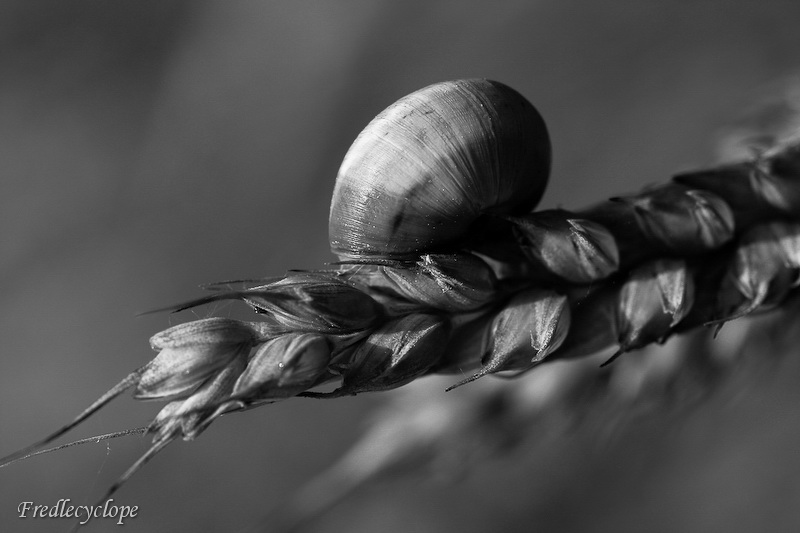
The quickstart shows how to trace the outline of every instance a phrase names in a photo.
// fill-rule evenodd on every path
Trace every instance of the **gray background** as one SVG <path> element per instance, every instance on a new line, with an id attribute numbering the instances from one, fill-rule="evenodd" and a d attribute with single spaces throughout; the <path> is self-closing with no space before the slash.
<path id="1" fill-rule="evenodd" d="M 490 77 L 513 86 L 538 106 L 551 128 L 555 155 L 553 180 L 542 205 L 577 207 L 663 179 L 674 171 L 708 163 L 717 130 L 770 81 L 800 67 L 800 3 L 792 1 L 655 2 L 353 0 L 330 2 L 3 1 L 0 8 L 0 454 L 45 436 L 150 356 L 148 336 L 187 317 L 135 314 L 195 296 L 198 284 L 215 280 L 281 274 L 286 268 L 314 268 L 332 259 L 327 247 L 327 208 L 337 167 L 350 142 L 374 115 L 400 96 L 436 81 L 462 77 Z M 785 379 L 704 408 L 680 424 L 666 446 L 652 430 L 601 453 L 586 440 L 552 449 L 545 459 L 521 455 L 483 465 L 457 486 L 409 481 L 386 485 L 345 504 L 318 527 L 319 531 L 649 531 L 787 531 L 800 526 L 800 463 L 795 457 L 800 438 L 795 380 Z M 170 446 L 116 496 L 116 503 L 140 506 L 140 515 L 124 531 L 231 531 L 256 522 L 267 507 L 332 462 L 357 436 L 362 418 L 383 398 L 366 395 L 332 402 L 292 401 L 219 420 L 197 442 Z M 19 502 L 92 501 L 148 446 L 144 439 L 128 438 L 33 459 L 0 470 L 0 528 L 4 531 L 67 531 L 65 521 L 19 521 L 13 512 Z M 72 434 L 77 437 L 146 424 L 159 408 L 123 397 Z M 86 532 L 112 529 L 108 521 L 86 528 Z"/>

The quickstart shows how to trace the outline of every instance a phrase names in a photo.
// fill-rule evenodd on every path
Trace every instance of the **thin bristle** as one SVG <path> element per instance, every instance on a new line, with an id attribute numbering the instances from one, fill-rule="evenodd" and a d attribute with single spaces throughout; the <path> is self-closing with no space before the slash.
<path id="1" fill-rule="evenodd" d="M 143 427 L 132 428 L 124 430 L 88 437 L 50 448 L 36 451 L 9 461 L 0 466 L 7 466 L 16 462 L 37 456 L 46 454 L 72 447 L 85 444 L 94 443 L 98 443 L 103 441 L 131 435 L 141 435 L 147 432 L 149 426 L 141 426 Z"/>
<path id="2" fill-rule="evenodd" d="M 136 384 L 144 369 L 144 366 L 130 374 L 116 385 L 100 397 L 74 419 L 72 421 L 40 441 L 19 450 L 0 459 L 0 468 L 32 455 L 35 450 L 49 443 L 63 435 L 78 425 L 119 395 Z"/>
<path id="3" fill-rule="evenodd" d="M 199 288 L 203 290 L 214 291 L 230 291 L 232 285 L 240 285 L 242 289 L 246 289 L 248 284 L 263 285 L 278 281 L 283 278 L 279 276 L 272 276 L 270 277 L 233 279 L 231 280 L 223 280 L 215 282 L 200 284 Z"/>
<path id="4" fill-rule="evenodd" d="M 120 476 L 116 482 L 111 485 L 102 498 L 97 501 L 99 505 L 106 501 L 115 493 L 139 470 L 148 462 L 152 459 L 168 445 L 177 438 L 177 434 L 170 437 L 160 440 L 155 443 L 135 462 Z"/>

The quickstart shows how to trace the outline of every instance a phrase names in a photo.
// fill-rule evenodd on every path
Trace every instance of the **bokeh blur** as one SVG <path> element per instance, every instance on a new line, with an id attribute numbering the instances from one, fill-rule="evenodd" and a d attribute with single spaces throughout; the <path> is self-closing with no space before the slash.
<path id="1" fill-rule="evenodd" d="M 800 68 L 800 3 L 789 0 L 586 2 L 571 0 L 454 1 L 408 0 L 279 1 L 3 0 L 0 11 L 0 455 L 46 436 L 152 355 L 146 339 L 166 326 L 210 313 L 236 314 L 239 308 L 221 307 L 176 315 L 138 313 L 198 296 L 197 284 L 219 280 L 276 275 L 290 268 L 315 268 L 332 259 L 327 244 L 328 203 L 338 165 L 351 141 L 374 115 L 402 95 L 439 80 L 485 76 L 515 87 L 539 108 L 551 129 L 555 160 L 552 182 L 542 205 L 576 207 L 669 178 L 670 173 L 711 162 L 717 133 L 770 83 Z M 800 529 L 800 397 L 797 364 L 793 371 L 748 383 L 678 419 L 653 419 L 608 447 L 593 445 L 592 434 L 554 441 L 479 465 L 458 483 L 408 478 L 358 494 L 313 527 L 313 531 L 385 532 L 584 531 L 794 531 Z M 125 524 L 126 532 L 237 531 L 258 523 L 265 512 L 339 457 L 357 439 L 363 420 L 386 395 L 377 394 L 325 402 L 299 399 L 220 419 L 195 442 L 173 444 L 115 495 L 116 504 L 139 506 L 139 515 Z M 129 437 L 30 459 L 0 470 L 0 531 L 68 531 L 70 521 L 18 519 L 16 509 L 23 500 L 51 505 L 66 497 L 76 504 L 92 503 L 147 446 L 148 440 Z M 134 401 L 125 395 L 71 434 L 80 437 L 147 424 L 159 406 Z M 93 520 L 84 531 L 113 531 L 114 521 Z"/>

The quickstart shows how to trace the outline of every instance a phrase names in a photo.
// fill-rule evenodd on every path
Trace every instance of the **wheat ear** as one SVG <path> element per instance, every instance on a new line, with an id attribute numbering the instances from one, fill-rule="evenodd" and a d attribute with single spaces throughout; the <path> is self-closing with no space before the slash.
<path id="1" fill-rule="evenodd" d="M 577 211 L 538 211 L 522 217 L 489 220 L 466 248 L 422 255 L 414 262 L 385 261 L 349 263 L 314 272 L 294 272 L 234 291 L 224 291 L 172 308 L 176 311 L 223 299 L 242 300 L 258 313 L 260 320 L 250 322 L 214 317 L 178 325 L 154 335 L 149 342 L 159 355 L 126 378 L 65 427 L 31 447 L 0 460 L 5 465 L 66 432 L 124 390 L 133 386 L 135 398 L 170 400 L 147 430 L 155 435 L 153 448 L 123 476 L 123 481 L 174 438 L 194 439 L 219 416 L 296 396 L 327 398 L 396 388 L 431 373 L 460 374 L 465 377 L 447 390 L 500 371 L 521 373 L 548 362 L 582 357 L 616 344 L 618 355 L 704 325 L 713 325 L 781 305 L 795 291 L 800 266 L 800 141 L 781 142 L 744 161 L 678 175 L 666 184 Z M 334 380 L 339 386 L 326 392 L 311 390 Z"/>

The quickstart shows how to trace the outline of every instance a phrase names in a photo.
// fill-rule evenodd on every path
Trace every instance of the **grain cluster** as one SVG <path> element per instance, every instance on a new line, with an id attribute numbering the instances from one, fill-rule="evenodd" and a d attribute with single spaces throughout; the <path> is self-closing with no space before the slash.
<path id="1" fill-rule="evenodd" d="M 451 389 L 494 373 L 519 374 L 553 361 L 581 358 L 616 345 L 616 356 L 703 326 L 719 327 L 727 321 L 779 306 L 797 291 L 800 269 L 800 143 L 795 140 L 775 145 L 746 160 L 677 175 L 669 182 L 576 211 L 557 209 L 488 219 L 465 248 L 429 250 L 412 260 L 372 259 L 346 261 L 318 271 L 295 271 L 232 291 L 227 284 L 210 287 L 212 294 L 172 309 L 178 311 L 220 300 L 240 300 L 256 312 L 252 322 L 215 316 L 178 325 L 152 336 L 150 346 L 158 353 L 153 360 L 133 372 L 70 423 L 37 445 L 52 441 L 130 387 L 136 398 L 168 401 L 147 430 L 154 435 L 153 448 L 122 477 L 121 482 L 175 438 L 194 439 L 220 415 L 298 396 L 328 398 L 394 389 L 429 374 L 452 374 Z"/>

